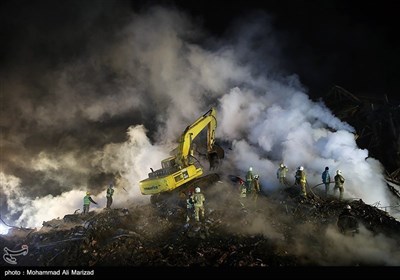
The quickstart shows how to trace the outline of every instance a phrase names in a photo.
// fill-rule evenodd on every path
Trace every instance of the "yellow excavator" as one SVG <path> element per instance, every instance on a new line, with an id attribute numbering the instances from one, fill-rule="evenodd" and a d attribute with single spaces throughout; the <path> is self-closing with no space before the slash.
<path id="1" fill-rule="evenodd" d="M 182 191 L 194 186 L 194 184 L 199 185 L 203 174 L 203 169 L 200 163 L 194 156 L 194 148 L 195 144 L 193 141 L 203 130 L 207 128 L 207 158 L 210 164 L 210 170 L 217 168 L 221 159 L 224 157 L 224 150 L 215 143 L 215 133 L 217 125 L 216 112 L 215 108 L 212 108 L 193 123 L 187 127 L 179 139 L 179 146 L 173 150 L 173 156 L 162 160 L 161 164 L 162 168 L 151 172 L 147 175 L 150 177 L 139 182 L 140 191 L 144 195 L 152 195 L 152 202 L 156 202 L 162 194 L 170 194 L 177 190 Z M 203 178 L 208 179 L 216 178 L 216 174 L 209 174 Z"/>

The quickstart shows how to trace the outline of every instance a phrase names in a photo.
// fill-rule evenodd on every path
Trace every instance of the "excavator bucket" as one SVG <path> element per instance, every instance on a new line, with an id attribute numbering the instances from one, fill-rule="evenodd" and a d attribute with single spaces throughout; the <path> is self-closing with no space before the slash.
<path id="1" fill-rule="evenodd" d="M 215 144 L 214 145 L 213 150 L 210 152 L 208 152 L 208 157 L 207 155 L 210 165 L 210 170 L 217 169 L 220 163 L 220 159 L 223 159 L 224 157 L 224 151 L 219 145 Z"/>

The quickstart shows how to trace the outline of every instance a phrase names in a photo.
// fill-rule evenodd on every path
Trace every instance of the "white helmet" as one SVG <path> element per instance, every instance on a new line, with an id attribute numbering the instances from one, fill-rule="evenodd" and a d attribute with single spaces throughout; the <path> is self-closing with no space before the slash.
<path id="1" fill-rule="evenodd" d="M 339 175 L 341 174 L 341 171 L 339 170 L 338 169 L 336 173 Z"/>
<path id="2" fill-rule="evenodd" d="M 280 166 L 282 168 L 285 166 L 283 165 L 285 164 L 281 163 Z"/>
<path id="3" fill-rule="evenodd" d="M 351 210 L 351 206 L 350 205 L 346 205 L 345 209 L 350 210 Z"/>
<path id="4" fill-rule="evenodd" d="M 252 171 L 252 167 L 249 167 L 249 171 Z"/>
<path id="5" fill-rule="evenodd" d="M 300 171 L 303 171 L 304 169 L 303 165 L 302 167 L 301 165 L 299 168 Z"/>
<path id="6" fill-rule="evenodd" d="M 200 193 L 200 188 L 198 187 L 196 187 L 195 190 L 196 193 Z"/>

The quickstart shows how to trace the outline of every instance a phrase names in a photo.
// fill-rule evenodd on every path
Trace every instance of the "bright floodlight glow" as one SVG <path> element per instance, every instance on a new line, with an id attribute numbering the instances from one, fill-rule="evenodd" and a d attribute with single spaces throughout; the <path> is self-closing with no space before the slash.
<path id="1" fill-rule="evenodd" d="M 2 224 L 0 224 L 0 234 L 3 235 L 7 234 L 9 229 L 8 227 Z"/>

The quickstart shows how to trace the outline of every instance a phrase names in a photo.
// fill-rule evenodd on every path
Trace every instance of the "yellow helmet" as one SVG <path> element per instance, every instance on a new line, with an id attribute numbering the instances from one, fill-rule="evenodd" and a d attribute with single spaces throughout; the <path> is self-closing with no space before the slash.
<path id="1" fill-rule="evenodd" d="M 87 190 L 86 195 L 90 195 L 90 192 L 88 191 Z"/>

